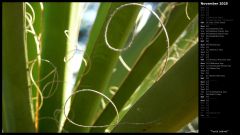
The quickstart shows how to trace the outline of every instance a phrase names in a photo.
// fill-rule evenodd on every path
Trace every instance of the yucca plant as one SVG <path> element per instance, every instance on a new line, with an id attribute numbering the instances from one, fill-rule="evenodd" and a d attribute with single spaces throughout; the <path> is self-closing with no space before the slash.
<path id="1" fill-rule="evenodd" d="M 2 126 L 3 132 L 177 132 L 198 116 L 198 41 L 198 3 L 186 3 L 166 2 L 154 3 L 157 9 L 151 9 L 141 3 L 121 3 L 117 2 L 111 3 L 100 3 L 96 18 L 90 32 L 85 49 L 78 48 L 77 42 L 86 3 L 43 3 L 39 2 L 27 3 L 11 3 L 3 2 L 2 17 L 3 60 L 2 99 Z M 74 64 L 73 57 L 80 52 L 84 52 L 80 60 L 81 66 L 74 82 L 72 82 L 71 68 Z M 151 13 L 144 27 L 139 29 L 140 21 L 145 17 L 140 14 L 141 8 Z"/>

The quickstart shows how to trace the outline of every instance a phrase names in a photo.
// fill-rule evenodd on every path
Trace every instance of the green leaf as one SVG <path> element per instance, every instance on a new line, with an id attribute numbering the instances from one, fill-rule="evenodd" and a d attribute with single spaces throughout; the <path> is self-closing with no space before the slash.
<path id="1" fill-rule="evenodd" d="M 196 45 L 186 54 L 157 82 L 138 100 L 136 104 L 134 104 L 126 115 L 122 120 L 121 123 L 146 123 L 144 124 L 121 124 L 116 127 L 112 132 L 176 132 L 192 120 L 198 115 L 198 46 Z"/>
<path id="2" fill-rule="evenodd" d="M 191 48 L 198 43 L 198 16 L 192 19 L 192 20 L 176 41 L 170 48 L 169 51 L 169 56 L 168 61 L 164 70 L 164 74 L 173 66 L 174 66 L 177 61 L 181 59 L 184 54 L 189 51 L 190 47 Z M 163 57 L 155 66 L 153 69 L 147 76 L 131 97 L 128 102 L 131 104 L 135 103 L 135 101 L 141 97 L 152 85 L 152 84 L 156 82 L 157 79 L 162 79 L 160 78 L 159 77 L 159 70 L 163 70 L 163 69 L 165 62 L 165 57 Z M 167 54 L 167 52 L 165 52 L 164 56 L 168 55 Z M 128 104 L 127 102 L 125 106 L 129 105 Z"/>
<path id="3" fill-rule="evenodd" d="M 89 40 L 86 52 L 90 59 L 91 65 L 89 72 L 81 78 L 81 81 L 78 86 L 75 90 L 86 89 L 92 89 L 101 92 L 105 89 L 110 79 L 113 69 L 117 62 L 119 53 L 112 50 L 108 48 L 104 40 L 104 33 L 107 21 L 109 18 L 111 13 L 118 7 L 125 3 L 102 3 L 99 9 L 97 17 L 95 23 L 93 27 L 98 27 L 101 29 L 97 29 L 97 35 L 91 33 L 91 36 L 95 36 Z M 111 45 L 115 48 L 122 48 L 125 44 L 132 30 L 137 16 L 140 8 L 135 6 L 121 10 L 113 17 L 108 30 L 108 40 Z M 71 107 L 69 117 L 73 121 L 79 124 L 86 125 L 92 125 L 96 117 L 96 112 L 100 103 L 100 99 L 101 97 L 93 93 L 87 92 L 82 93 L 74 96 Z M 90 128 L 84 128 L 76 126 L 72 124 L 68 121 L 66 121 L 64 127 L 67 131 L 72 132 L 88 132 Z"/>
<path id="4" fill-rule="evenodd" d="M 112 100 L 115 104 L 120 111 L 124 105 L 128 100 L 137 88 L 148 74 L 162 57 L 165 54 L 167 45 L 166 44 L 166 38 L 163 32 L 158 38 L 152 45 L 145 49 L 138 61 L 134 66 L 132 70 L 127 77 L 124 82 L 120 86 L 118 91 Z M 166 29 L 167 29 L 170 41 L 170 45 L 172 45 L 175 41 L 185 29 L 188 25 L 190 22 L 186 17 L 185 10 L 185 6 L 181 5 L 179 5 L 174 8 L 169 18 L 169 20 L 167 24 L 166 25 Z M 109 104 L 97 120 L 94 125 L 99 125 L 108 124 L 113 121 L 113 120 L 116 115 L 110 104 Z M 190 17 L 194 17 L 197 15 L 198 9 L 198 3 L 190 3 L 189 6 L 189 13 Z M 106 129 L 102 128 L 96 128 L 91 130 L 93 131 L 91 132 L 102 132 Z"/>
<path id="5" fill-rule="evenodd" d="M 64 71 L 65 65 L 64 58 L 66 53 L 67 43 L 67 37 L 63 32 L 69 28 L 70 8 L 70 3 L 54 3 L 44 3 L 44 22 L 42 38 L 42 58 L 51 62 L 57 69 L 59 82 L 64 80 Z M 55 120 L 47 118 L 55 118 L 58 122 L 61 115 L 54 116 L 55 110 L 62 109 L 63 103 L 63 83 L 58 82 L 58 86 L 54 94 L 49 98 L 44 98 L 43 105 L 40 111 L 39 115 L 39 132 L 58 132 L 58 126 Z M 48 74 L 54 69 L 49 63 L 42 61 L 41 64 L 41 69 L 40 73 L 41 79 L 45 77 Z M 53 81 L 53 76 L 51 76 L 40 82 L 41 91 L 47 83 Z M 47 96 L 51 89 L 51 85 L 48 86 L 44 92 L 43 95 Z M 53 88 L 55 88 L 56 83 L 55 82 Z"/>
<path id="6" fill-rule="evenodd" d="M 3 71 L 2 69 L 3 77 L 3 89 L 2 93 L 3 117 L 4 132 L 34 132 L 35 130 L 31 112 L 31 102 L 29 90 L 29 83 L 27 61 L 28 61 L 27 54 L 26 40 L 25 27 L 25 3 L 10 3 L 4 2 L 2 12 L 3 18 L 3 22 L 2 26 L 3 30 L 2 32 L 3 42 L 3 46 L 2 50 L 3 54 Z"/>
<path id="7" fill-rule="evenodd" d="M 28 4 L 30 4 L 35 14 L 35 20 L 33 24 L 34 31 L 36 32 L 36 35 L 30 32 L 27 32 L 27 47 L 29 64 L 30 68 L 32 63 L 37 57 L 37 47 L 36 49 L 37 44 L 35 40 L 35 38 L 38 38 L 41 33 L 42 29 L 42 21 L 43 21 L 41 9 L 40 4 L 39 2 L 32 2 Z M 34 66 L 32 71 L 32 75 L 34 79 L 34 80 L 38 80 L 39 74 L 39 68 L 36 63 L 36 66 Z M 38 97 L 37 96 L 37 90 L 35 86 L 34 86 L 32 82 L 31 81 L 31 86 L 32 96 L 31 94 L 32 98 Z M 36 111 L 36 102 L 37 102 L 34 98 L 33 101 L 33 115 L 35 115 Z M 26 8 L 26 12 L 27 12 L 33 16 L 32 14 L 33 14 L 31 9 L 28 5 Z M 26 25 L 29 25 L 29 23 L 26 19 Z"/>

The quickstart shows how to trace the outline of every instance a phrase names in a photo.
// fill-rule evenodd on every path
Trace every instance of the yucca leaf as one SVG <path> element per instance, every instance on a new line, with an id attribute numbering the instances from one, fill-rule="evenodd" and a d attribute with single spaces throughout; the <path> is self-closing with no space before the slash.
<path id="1" fill-rule="evenodd" d="M 144 124 L 121 124 L 116 127 L 113 132 L 171 132 L 177 132 L 177 131 L 196 117 L 198 113 L 198 50 L 198 46 L 196 45 L 186 54 L 158 81 L 137 101 L 122 120 L 122 123 L 128 122 L 137 123 L 146 123 Z"/>
<path id="2" fill-rule="evenodd" d="M 100 21 L 100 31 L 97 32 L 96 39 L 91 39 L 88 44 L 86 52 L 90 59 L 91 65 L 89 72 L 81 78 L 81 82 L 78 86 L 77 90 L 84 89 L 91 89 L 102 92 L 105 88 L 110 79 L 113 69 L 117 62 L 119 53 L 112 50 L 107 47 L 104 38 L 104 33 L 107 21 L 109 19 L 110 15 L 116 8 L 120 6 L 125 3 L 102 3 L 99 9 L 99 13 L 102 13 L 106 15 L 101 15 L 97 16 L 95 23 L 98 24 L 98 21 Z M 122 48 L 127 41 L 128 37 L 131 32 L 140 8 L 134 6 L 130 8 L 125 8 L 124 10 L 120 10 L 113 18 L 110 24 L 108 34 L 108 38 L 109 42 L 113 47 L 118 48 Z M 92 125 L 96 117 L 96 112 L 98 108 L 97 108 L 100 103 L 100 99 L 101 97 L 93 93 L 85 92 L 74 96 L 71 107 L 69 117 L 71 119 L 75 122 L 84 125 Z M 64 128 L 65 129 L 70 132 L 88 132 L 90 128 L 82 128 L 74 125 L 66 121 Z M 128 15 L 126 18 L 126 14 Z M 75 117 L 72 116 L 75 115 Z"/>
<path id="3" fill-rule="evenodd" d="M 2 94 L 3 114 L 4 120 L 2 123 L 4 126 L 4 132 L 34 132 L 35 130 L 31 112 L 31 102 L 29 90 L 29 86 L 30 80 L 28 77 L 28 69 L 27 64 L 28 60 L 27 55 L 26 36 L 25 29 L 25 3 L 10 3 L 4 2 L 2 11 L 3 19 L 2 29 L 3 28 L 2 34 L 3 42 L 2 40 L 3 46 L 2 50 L 3 62 L 3 68 L 2 72 L 3 74 L 3 78 L 2 82 L 3 82 Z"/>
<path id="4" fill-rule="evenodd" d="M 187 52 L 195 45 L 198 43 L 198 38 L 197 40 L 198 34 L 198 16 L 194 17 L 191 22 L 182 33 L 173 45 L 170 47 L 169 52 L 169 56 L 168 61 L 163 74 L 164 74 L 173 66 L 174 66 L 177 61 L 180 60 L 183 55 Z M 155 66 L 153 69 L 147 76 L 131 97 L 128 102 L 132 104 L 135 102 L 132 100 L 136 100 L 135 101 L 139 98 L 147 91 L 156 80 L 160 79 L 159 77 L 159 67 L 164 67 L 163 66 L 165 61 L 165 58 L 162 58 Z M 165 52 L 165 57 L 167 54 L 167 52 Z M 162 68 L 160 70 L 163 70 Z"/>
<path id="5" fill-rule="evenodd" d="M 140 84 L 157 63 L 162 57 L 167 49 L 166 40 L 164 33 L 162 33 L 154 43 L 146 49 L 138 60 L 138 61 L 134 66 L 132 70 L 125 80 L 120 86 L 118 91 L 112 100 L 115 103 L 119 110 L 121 110 L 124 105 Z M 170 45 L 172 45 L 175 41 L 185 29 L 188 25 L 190 22 L 186 17 L 185 10 L 185 6 L 181 5 L 182 6 L 176 6 L 170 15 L 168 23 L 166 24 L 166 28 L 168 32 L 170 40 Z M 110 124 L 116 115 L 110 104 L 109 104 L 97 120 L 94 125 Z M 189 6 L 189 13 L 191 17 L 195 17 L 197 15 L 198 9 L 198 4 L 196 3 L 190 3 Z M 96 128 L 91 130 L 93 131 L 91 132 L 102 132 L 106 129 L 102 128 Z"/>
<path id="6" fill-rule="evenodd" d="M 27 32 L 27 40 L 28 58 L 29 62 L 28 63 L 31 68 L 31 66 L 32 62 L 36 59 L 38 55 L 37 54 L 37 50 L 36 46 L 38 46 L 38 43 L 36 43 L 35 38 L 40 38 L 42 30 L 42 23 L 43 19 L 41 7 L 39 2 L 30 2 L 32 3 L 27 3 L 32 7 L 33 11 L 32 11 L 30 7 L 28 5 L 26 8 L 26 12 L 32 15 L 33 18 L 33 14 L 34 14 L 35 18 L 35 21 L 33 22 L 32 23 L 36 35 L 33 34 L 35 33 Z M 37 97 L 37 90 L 35 86 L 34 86 L 32 82 L 31 81 L 31 86 L 33 106 L 33 114 L 35 118 L 36 106 L 36 102 L 37 102 L 35 97 Z M 33 67 L 32 73 L 32 77 L 33 75 L 34 80 L 38 80 L 39 74 L 39 65 L 38 67 L 37 64 Z M 29 23 L 27 19 L 26 21 L 26 25 L 31 25 L 30 22 Z"/>
<path id="7" fill-rule="evenodd" d="M 70 11 L 70 3 L 44 3 L 44 23 L 42 37 L 42 53 L 41 58 L 49 61 L 57 67 L 58 76 L 58 80 L 63 81 L 64 79 L 64 68 L 65 66 L 64 57 L 66 53 L 67 43 L 67 38 L 63 31 L 68 29 L 69 25 Z M 58 86 L 54 94 L 49 98 L 44 99 L 42 107 L 40 111 L 39 122 L 39 132 L 58 132 L 58 123 L 52 119 L 46 119 L 49 118 L 55 118 L 58 122 L 61 115 L 54 116 L 55 111 L 62 109 L 63 101 L 63 83 L 57 82 Z M 41 68 L 40 75 L 42 79 L 53 70 L 53 68 L 49 63 L 45 62 L 41 62 Z M 45 85 L 49 82 L 53 81 L 53 77 L 51 76 L 40 82 L 41 88 L 42 90 Z M 44 92 L 45 96 L 47 96 L 51 88 L 51 84 Z M 55 82 L 54 88 L 57 86 Z"/>

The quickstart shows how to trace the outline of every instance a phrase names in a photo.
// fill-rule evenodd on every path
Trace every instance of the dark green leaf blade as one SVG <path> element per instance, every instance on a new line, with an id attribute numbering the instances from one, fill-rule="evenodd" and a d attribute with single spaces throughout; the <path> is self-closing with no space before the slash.
<path id="1" fill-rule="evenodd" d="M 30 98 L 29 87 L 28 88 L 29 83 L 29 79 L 27 73 L 28 72 L 27 65 L 28 58 L 27 57 L 27 52 L 25 34 L 25 3 L 3 3 L 2 16 L 3 14 L 3 22 L 2 26 L 3 30 L 3 51 L 2 49 L 3 55 L 3 71 L 2 69 L 3 77 L 2 81 L 3 85 L 2 93 L 3 115 L 5 121 L 3 121 L 4 128 L 4 132 L 34 132 L 35 130 L 31 112 Z"/>
<path id="2" fill-rule="evenodd" d="M 70 3 L 54 3 L 56 2 L 50 3 L 44 3 L 44 21 L 42 37 L 42 58 L 49 61 L 54 64 L 57 69 L 58 75 L 58 80 L 63 82 L 64 78 L 64 71 L 65 65 L 64 58 L 66 53 L 67 43 L 67 38 L 63 31 L 68 29 L 69 25 L 70 11 Z M 49 98 L 44 99 L 42 107 L 39 114 L 39 132 L 58 132 L 58 123 L 52 119 L 47 118 L 54 118 L 54 114 L 56 110 L 62 109 L 63 103 L 63 83 L 58 82 L 58 86 L 55 93 Z M 42 79 L 53 70 L 50 64 L 46 62 L 41 62 L 41 68 L 40 75 Z M 40 82 L 41 91 L 48 82 L 53 81 L 53 77 L 51 76 Z M 44 92 L 46 97 L 51 88 L 51 85 L 48 86 Z M 57 115 L 56 120 L 59 121 L 60 115 Z M 54 86 L 55 88 L 56 82 Z"/>
<path id="3" fill-rule="evenodd" d="M 196 45 L 186 54 L 157 82 L 137 101 L 122 120 L 121 122 L 124 123 L 130 122 L 131 123 L 146 123 L 144 124 L 121 124 L 116 127 L 112 132 L 176 132 L 185 125 L 195 118 L 198 114 L 198 46 Z"/>

